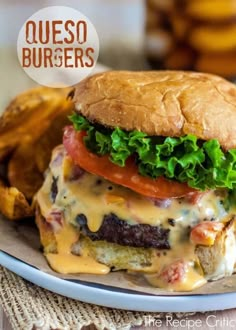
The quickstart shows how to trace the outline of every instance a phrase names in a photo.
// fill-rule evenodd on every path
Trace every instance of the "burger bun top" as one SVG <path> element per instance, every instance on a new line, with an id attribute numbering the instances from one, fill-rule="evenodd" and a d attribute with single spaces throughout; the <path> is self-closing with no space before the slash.
<path id="1" fill-rule="evenodd" d="M 76 86 L 74 95 L 75 109 L 89 120 L 111 128 L 119 127 L 127 131 L 138 130 L 153 136 L 166 136 L 177 137 L 189 134 L 196 135 L 199 139 L 206 140 L 216 138 L 225 150 L 236 148 L 236 86 L 220 77 L 211 74 L 179 71 L 148 71 L 140 72 L 118 71 L 109 71 L 86 78 Z"/>

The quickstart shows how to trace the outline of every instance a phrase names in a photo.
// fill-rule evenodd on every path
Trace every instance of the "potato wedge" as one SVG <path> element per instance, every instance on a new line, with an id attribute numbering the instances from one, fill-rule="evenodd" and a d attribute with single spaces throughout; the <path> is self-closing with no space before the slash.
<path id="1" fill-rule="evenodd" d="M 25 197 L 17 188 L 13 187 L 7 187 L 3 181 L 0 181 L 0 196 L 1 200 L 0 207 L 0 212 L 9 219 L 11 220 L 15 220 L 27 217 L 29 217 L 33 216 L 33 210 L 29 204 Z"/>
<path id="2" fill-rule="evenodd" d="M 69 120 L 65 114 L 64 114 L 57 116 L 57 117 L 48 128 L 36 142 L 35 145 L 34 152 L 35 156 L 35 160 L 38 170 L 42 173 L 46 170 L 50 161 L 51 157 L 51 153 L 53 148 L 62 143 L 63 129 L 65 126 L 69 124 Z"/>
<path id="3" fill-rule="evenodd" d="M 6 110 L 0 118 L 0 161 L 2 166 L 7 167 L 7 173 L 1 173 L 11 187 L 8 187 L 2 183 L 0 191 L 0 199 L 1 203 L 0 210 L 5 216 L 11 219 L 16 219 L 26 217 L 32 215 L 33 213 L 29 203 L 43 182 L 43 173 L 46 169 L 49 163 L 52 149 L 62 141 L 62 133 L 63 127 L 69 123 L 68 116 L 71 112 L 73 108 L 73 104 L 67 96 L 71 92 L 71 88 L 56 89 L 43 87 L 37 87 L 18 95 L 9 105 Z"/>
<path id="4" fill-rule="evenodd" d="M 65 114 L 66 117 L 71 111 L 73 107 L 72 102 L 66 98 L 71 89 L 69 88 L 57 89 L 42 87 L 37 87 L 21 94 L 14 99 L 9 105 L 3 114 L 0 118 L 0 160 L 3 159 L 20 144 L 23 144 L 28 141 L 35 141 L 42 135 L 44 131 L 48 129 L 48 128 L 58 115 Z"/>
<path id="5" fill-rule="evenodd" d="M 23 193 L 28 200 L 32 198 L 37 190 L 39 189 L 43 181 L 43 173 L 39 171 L 35 161 L 35 154 L 34 145 L 29 143 L 30 144 L 23 144 L 18 147 L 14 152 L 8 164 L 8 179 L 11 186 L 16 187 L 19 191 Z"/>

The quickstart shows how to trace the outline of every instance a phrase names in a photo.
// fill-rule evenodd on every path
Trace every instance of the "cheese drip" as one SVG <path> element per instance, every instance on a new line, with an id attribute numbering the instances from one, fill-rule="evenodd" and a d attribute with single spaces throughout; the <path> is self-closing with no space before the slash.
<path id="1" fill-rule="evenodd" d="M 207 283 L 206 279 L 189 264 L 188 263 L 186 273 L 183 280 L 179 282 L 169 283 L 165 281 L 162 277 L 158 277 L 156 274 L 146 275 L 144 276 L 147 280 L 152 286 L 166 289 L 170 291 L 180 291 L 178 292 L 185 291 L 191 291 L 198 288 Z"/>
<path id="2" fill-rule="evenodd" d="M 50 222 L 55 232 L 58 254 L 50 253 L 46 255 L 48 261 L 52 268 L 61 273 L 82 273 L 105 274 L 109 272 L 110 268 L 97 262 L 89 255 L 78 256 L 71 254 L 71 248 L 79 239 L 79 229 L 75 218 L 80 214 L 86 216 L 88 227 L 93 233 L 99 230 L 105 215 L 114 214 L 130 224 L 148 224 L 152 226 L 162 226 L 170 229 L 169 239 L 171 247 L 171 251 L 163 251 L 153 250 L 152 267 L 143 270 L 149 274 L 147 280 L 154 285 L 180 291 L 188 291 L 206 283 L 204 277 L 191 266 L 198 262 L 194 251 L 195 247 L 189 240 L 189 228 L 204 220 L 210 220 L 221 221 L 227 214 L 222 204 L 222 196 L 211 191 L 203 195 L 201 199 L 194 205 L 184 199 L 172 199 L 170 205 L 163 207 L 151 200 L 124 187 L 112 183 L 100 177 L 84 172 L 76 177 L 73 173 L 74 166 L 70 158 L 65 155 L 62 147 L 58 147 L 54 151 L 51 163 L 45 181 L 36 198 L 40 207 L 41 214 L 48 221 L 52 212 L 60 212 L 63 216 L 63 226 L 55 221 Z M 165 265 L 171 264 L 177 258 L 184 258 L 189 264 L 185 280 L 182 284 L 168 285 L 156 276 Z M 57 181 L 57 194 L 53 200 L 51 192 L 53 179 Z M 61 162 L 58 159 L 61 153 Z"/>
<path id="3" fill-rule="evenodd" d="M 183 199 L 172 199 L 171 204 L 167 207 L 158 206 L 155 202 L 127 188 L 112 183 L 98 176 L 85 172 L 76 180 L 70 178 L 73 167 L 70 157 L 64 157 L 62 164 L 58 164 L 52 161 L 44 184 L 38 193 L 37 198 L 40 202 L 40 207 L 42 215 L 47 218 L 49 212 L 54 209 L 62 211 L 66 222 L 76 225 L 76 219 L 77 215 L 82 214 L 86 216 L 88 226 L 91 232 L 95 232 L 99 229 L 103 221 L 104 216 L 112 213 L 131 224 L 148 224 L 154 226 L 161 226 L 172 229 L 171 231 L 176 237 L 169 237 L 172 244 L 183 235 L 184 228 L 191 227 L 204 220 L 214 218 L 217 222 L 227 214 L 221 203 L 222 196 L 216 196 L 212 190 L 202 197 L 198 203 L 194 205 Z M 57 180 L 58 191 L 55 202 L 49 201 L 49 197 L 51 194 L 51 189 L 53 178 Z M 169 219 L 174 219 L 176 226 L 170 226 Z"/>
<path id="4" fill-rule="evenodd" d="M 65 274 L 83 273 L 98 274 L 107 274 L 110 270 L 110 268 L 104 265 L 97 262 L 92 258 L 88 256 L 76 256 L 71 253 L 71 246 L 78 241 L 79 235 L 77 230 L 70 224 L 64 224 L 55 234 L 57 245 L 57 254 L 53 253 L 47 253 L 46 257 L 52 269 L 60 273 Z"/>

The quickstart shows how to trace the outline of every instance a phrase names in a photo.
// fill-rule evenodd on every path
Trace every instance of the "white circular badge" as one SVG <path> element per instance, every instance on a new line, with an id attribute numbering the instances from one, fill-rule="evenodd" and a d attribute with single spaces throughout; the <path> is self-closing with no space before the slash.
<path id="1" fill-rule="evenodd" d="M 19 32 L 17 44 L 17 52 L 20 63 L 27 75 L 39 84 L 50 87 L 57 87 L 72 86 L 88 76 L 92 71 L 96 64 L 99 52 L 99 39 L 95 28 L 88 18 L 78 11 L 72 8 L 64 6 L 52 6 L 41 9 L 31 16 L 24 24 Z"/>

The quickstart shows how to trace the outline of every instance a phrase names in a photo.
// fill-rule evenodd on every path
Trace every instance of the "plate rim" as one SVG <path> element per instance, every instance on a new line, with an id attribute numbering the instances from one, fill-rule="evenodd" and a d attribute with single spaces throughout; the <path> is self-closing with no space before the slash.
<path id="1" fill-rule="evenodd" d="M 71 280 L 61 279 L 40 270 L 0 250 L 0 265 L 34 284 L 50 291 L 61 295 L 70 298 L 84 302 L 106 307 L 133 311 L 146 312 L 171 312 L 175 313 L 180 312 L 201 312 L 217 310 L 236 308 L 236 292 L 216 294 L 177 296 L 165 296 L 149 295 L 137 293 L 123 292 L 109 290 L 104 287 L 100 288 L 99 285 L 91 286 Z"/>

